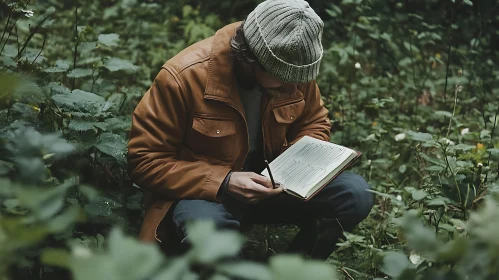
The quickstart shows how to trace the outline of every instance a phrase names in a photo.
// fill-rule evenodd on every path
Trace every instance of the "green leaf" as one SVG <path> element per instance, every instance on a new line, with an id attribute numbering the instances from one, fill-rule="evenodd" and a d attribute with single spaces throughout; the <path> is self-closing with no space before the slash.
<path id="1" fill-rule="evenodd" d="M 474 149 L 472 148 L 476 148 L 476 146 L 464 144 L 460 144 L 456 145 L 447 147 L 449 152 L 460 151 L 468 151 Z"/>
<path id="2" fill-rule="evenodd" d="M 480 138 L 486 138 L 486 139 L 491 137 L 491 131 L 487 129 L 482 129 L 484 130 L 481 130 L 480 134 Z"/>
<path id="3" fill-rule="evenodd" d="M 216 231 L 213 221 L 198 221 L 200 222 L 192 223 L 187 225 L 187 237 L 192 245 L 193 246 L 192 251 L 193 256 L 199 263 L 211 263 L 225 257 L 233 257 L 239 252 L 242 246 L 244 239 L 241 235 L 236 232 L 227 230 L 221 231 Z"/>
<path id="4" fill-rule="evenodd" d="M 427 196 L 428 196 L 428 193 L 426 191 L 422 190 L 416 190 L 411 193 L 413 199 L 417 201 L 421 200 Z"/>
<path id="5" fill-rule="evenodd" d="M 326 280 L 337 279 L 335 269 L 332 265 L 318 261 L 305 261 L 302 257 L 295 255 L 278 255 L 280 256 L 275 256 L 270 259 L 270 267 L 272 275 L 272 279 L 301 280 L 305 279 L 310 280 Z"/>
<path id="6" fill-rule="evenodd" d="M 3 202 L 3 206 L 4 206 L 8 209 L 6 210 L 10 209 L 15 208 L 19 206 L 19 200 L 15 198 L 11 199 L 5 199 Z"/>
<path id="7" fill-rule="evenodd" d="M 0 63 L 8 67 L 17 67 L 17 62 L 13 59 L 7 56 L 0 56 Z"/>
<path id="8" fill-rule="evenodd" d="M 426 167 L 425 170 L 432 172 L 441 172 L 445 170 L 445 167 L 438 165 L 431 165 L 433 166 Z"/>
<path id="9" fill-rule="evenodd" d="M 108 198 L 102 197 L 101 198 L 100 196 L 95 199 L 89 203 L 85 204 L 84 208 L 86 213 L 91 216 L 97 216 L 106 217 L 111 215 L 113 210 L 113 209 L 117 209 L 120 205 L 116 202 L 115 201 Z"/>
<path id="10" fill-rule="evenodd" d="M 6 44 L 3 48 L 4 48 L 2 55 L 4 55 L 8 57 L 15 58 L 18 54 L 18 48 L 14 45 L 10 44 Z"/>
<path id="11" fill-rule="evenodd" d="M 405 173 L 406 169 L 407 171 L 407 166 L 403 164 L 404 165 L 400 165 L 398 169 L 400 173 Z"/>
<path id="12" fill-rule="evenodd" d="M 444 161 L 437 158 L 431 157 L 428 155 L 424 153 L 421 153 L 420 156 L 427 161 L 434 164 L 435 165 L 441 166 L 445 168 L 447 167 L 446 163 Z"/>
<path id="13" fill-rule="evenodd" d="M 164 268 L 151 279 L 153 280 L 177 279 L 185 279 L 181 277 L 184 277 L 189 271 L 189 260 L 186 258 L 177 258 L 172 260 L 169 264 L 169 265 Z"/>
<path id="14" fill-rule="evenodd" d="M 413 140 L 418 141 L 424 142 L 431 141 L 433 138 L 431 134 L 427 133 L 417 132 L 410 130 L 406 132 L 408 133 L 407 134 L 408 138 Z"/>
<path id="15" fill-rule="evenodd" d="M 147 279 L 161 267 L 164 262 L 164 258 L 156 244 L 144 244 L 130 237 L 125 237 L 122 231 L 115 228 L 111 232 L 108 238 L 109 242 L 109 254 L 112 261 L 114 262 L 115 274 L 121 275 L 121 279 Z M 103 278 L 94 278 L 97 279 L 105 279 Z"/>
<path id="16" fill-rule="evenodd" d="M 120 273 L 117 273 L 118 270 L 114 267 L 115 263 L 110 257 L 102 255 L 93 255 L 85 253 L 86 248 L 73 250 L 79 255 L 70 259 L 70 268 L 72 272 L 72 279 L 77 280 L 102 279 L 111 280 L 115 280 L 132 279 L 128 278 L 120 277 Z"/>
<path id="17" fill-rule="evenodd" d="M 71 92 L 71 90 L 65 86 L 52 82 L 51 83 L 44 87 L 44 91 L 51 95 L 58 94 L 70 94 Z"/>
<path id="18" fill-rule="evenodd" d="M 60 211 L 64 204 L 64 197 L 71 184 L 63 184 L 47 190 L 43 190 L 34 188 L 22 188 L 17 190 L 18 195 L 21 205 L 30 209 L 35 216 L 42 220 L 44 220 L 52 217 Z"/>
<path id="19" fill-rule="evenodd" d="M 67 267 L 69 266 L 70 254 L 64 250 L 60 249 L 46 248 L 48 249 L 44 249 L 41 255 L 41 261 L 45 264 L 61 267 Z"/>
<path id="20" fill-rule="evenodd" d="M 57 94 L 52 96 L 52 100 L 54 100 L 58 106 L 62 106 L 70 110 L 85 111 L 86 107 L 88 108 L 99 105 L 101 106 L 105 103 L 105 99 L 102 97 L 93 93 L 80 90 L 76 89 L 69 94 Z"/>
<path id="21" fill-rule="evenodd" d="M 5 175 L 7 174 L 15 169 L 15 165 L 11 162 L 0 160 L 0 177 L 1 175 Z"/>
<path id="22" fill-rule="evenodd" d="M 66 210 L 61 214 L 54 217 L 47 223 L 47 227 L 51 232 L 56 233 L 62 232 L 74 224 L 75 222 L 84 220 L 83 219 L 81 209 L 79 206 L 72 206 Z"/>
<path id="23" fill-rule="evenodd" d="M 489 120 L 492 124 L 492 126 L 497 127 L 499 123 L 499 118 L 496 117 L 496 116 L 493 116 L 489 117 Z"/>
<path id="24" fill-rule="evenodd" d="M 57 73 L 66 72 L 70 67 L 68 63 L 66 61 L 62 60 L 58 60 L 57 59 L 56 64 L 54 67 L 50 67 L 43 70 L 44 72 L 49 73 Z"/>
<path id="25" fill-rule="evenodd" d="M 126 160 L 127 144 L 126 140 L 121 136 L 117 134 L 109 133 L 106 132 L 100 135 L 98 141 L 94 146 L 96 148 L 103 153 L 113 157 L 120 163 L 124 165 L 126 164 Z"/>
<path id="26" fill-rule="evenodd" d="M 463 0 L 463 3 L 470 6 L 474 6 L 473 5 L 472 1 L 468 0 Z"/>
<path id="27" fill-rule="evenodd" d="M 401 201 L 397 199 L 397 197 L 391 194 L 388 194 L 380 192 L 370 189 L 368 191 L 380 196 L 391 200 L 395 205 L 404 206 L 404 203 Z"/>
<path id="28" fill-rule="evenodd" d="M 252 280 L 268 280 L 272 279 L 270 272 L 264 265 L 256 263 L 250 262 L 239 262 L 237 263 L 233 263 L 218 265 L 216 268 L 216 270 L 224 273 L 236 278 L 241 278 L 245 279 L 250 274 Z"/>
<path id="29" fill-rule="evenodd" d="M 98 42 L 102 44 L 109 47 L 114 47 L 118 46 L 118 43 L 120 39 L 118 34 L 114 34 L 100 34 L 98 37 Z"/>
<path id="30" fill-rule="evenodd" d="M 88 69 L 76 68 L 69 72 L 67 75 L 68 78 L 80 78 L 87 77 L 92 75 L 93 71 L 92 69 Z"/>
<path id="31" fill-rule="evenodd" d="M 103 122 L 96 122 L 83 120 L 75 119 L 71 120 L 68 126 L 69 129 L 77 131 L 85 131 L 95 129 L 99 129 L 105 131 L 107 127 L 107 123 Z"/>
<path id="32" fill-rule="evenodd" d="M 432 206 L 446 206 L 449 201 L 449 199 L 442 197 L 438 197 L 427 201 L 427 205 Z"/>
<path id="33" fill-rule="evenodd" d="M 452 113 L 447 111 L 436 111 L 434 114 L 438 116 L 443 116 L 451 118 L 453 117 Z"/>
<path id="34" fill-rule="evenodd" d="M 383 266 L 381 269 L 384 273 L 391 277 L 397 278 L 398 277 L 407 269 L 408 269 L 410 264 L 408 259 L 407 256 L 402 253 L 398 252 L 388 252 L 383 259 Z"/>
<path id="35" fill-rule="evenodd" d="M 39 103 L 45 101 L 45 97 L 43 94 L 41 89 L 35 81 L 29 78 L 22 78 L 15 77 L 19 80 L 14 84 L 15 86 L 13 92 L 12 92 L 15 97 L 28 102 L 34 102 Z M 2 97 L 3 87 L 0 91 L 0 98 Z M 1 82 L 1 76 L 0 79 Z M 7 86 L 10 87 L 10 85 Z"/>
<path id="36" fill-rule="evenodd" d="M 110 58 L 104 62 L 104 67 L 108 69 L 109 71 L 114 72 L 122 70 L 135 71 L 136 71 L 140 68 L 137 66 L 133 65 L 130 61 L 121 59 L 119 58 Z"/>
<path id="37" fill-rule="evenodd" d="M 78 45 L 78 51 L 82 53 L 83 54 L 89 54 L 89 53 L 97 48 L 97 42 L 83 42 Z"/>

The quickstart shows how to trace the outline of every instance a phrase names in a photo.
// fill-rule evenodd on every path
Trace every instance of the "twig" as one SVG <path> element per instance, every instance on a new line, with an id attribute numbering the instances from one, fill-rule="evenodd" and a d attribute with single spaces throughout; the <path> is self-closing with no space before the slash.
<path id="1" fill-rule="evenodd" d="M 349 279 L 354 280 L 354 278 L 350 275 L 348 271 L 343 268 L 341 268 L 342 271 L 345 275 L 346 273 L 346 275 Z"/>

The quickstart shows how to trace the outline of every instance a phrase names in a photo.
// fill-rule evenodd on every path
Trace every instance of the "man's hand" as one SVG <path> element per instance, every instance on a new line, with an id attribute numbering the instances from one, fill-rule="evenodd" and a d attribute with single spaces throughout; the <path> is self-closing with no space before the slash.
<path id="1" fill-rule="evenodd" d="M 276 187 L 274 190 L 270 179 L 266 177 L 253 172 L 233 172 L 227 185 L 227 193 L 239 201 L 251 204 L 255 204 L 266 198 L 279 194 L 283 191 L 283 187 L 276 183 Z"/>

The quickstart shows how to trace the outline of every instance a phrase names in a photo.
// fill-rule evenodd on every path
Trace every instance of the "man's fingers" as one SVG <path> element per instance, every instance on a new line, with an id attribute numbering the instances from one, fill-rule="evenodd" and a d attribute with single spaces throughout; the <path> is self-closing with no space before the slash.
<path id="1" fill-rule="evenodd" d="M 282 192 L 283 191 L 283 187 L 282 186 L 274 189 L 271 187 L 269 188 L 255 182 L 255 183 L 253 186 L 254 190 L 265 195 L 266 196 L 270 196 L 278 194 Z"/>
<path id="2" fill-rule="evenodd" d="M 285 189 L 281 186 L 279 187 L 274 189 L 270 189 L 271 193 L 271 195 L 276 195 L 283 192 L 284 190 Z"/>
<path id="3" fill-rule="evenodd" d="M 257 183 L 266 187 L 267 188 L 273 188 L 273 186 L 270 178 L 264 176 L 256 173 L 254 173 L 254 175 L 252 178 L 253 181 Z"/>

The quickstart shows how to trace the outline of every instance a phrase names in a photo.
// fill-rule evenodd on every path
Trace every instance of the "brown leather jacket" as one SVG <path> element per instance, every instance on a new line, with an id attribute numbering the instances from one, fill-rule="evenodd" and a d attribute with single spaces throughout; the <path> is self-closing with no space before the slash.
<path id="1" fill-rule="evenodd" d="M 249 149 L 249 144 L 244 110 L 238 94 L 233 68 L 233 59 L 230 55 L 229 42 L 240 22 L 223 27 L 213 36 L 187 48 L 165 63 L 155 80 L 134 111 L 128 147 L 128 160 L 129 170 L 132 180 L 146 191 L 145 203 L 146 211 L 139 238 L 144 241 L 155 241 L 158 227 L 174 201 L 182 199 L 201 199 L 211 201 L 217 201 L 217 193 L 222 182 L 230 170 L 237 171 L 241 169 Z M 280 95 L 271 97 L 264 95 L 261 106 L 264 148 L 264 156 L 270 161 L 276 157 L 287 147 L 305 135 L 328 141 L 330 134 L 330 122 L 316 83 L 313 81 L 306 84 L 301 84 L 294 94 Z"/>

